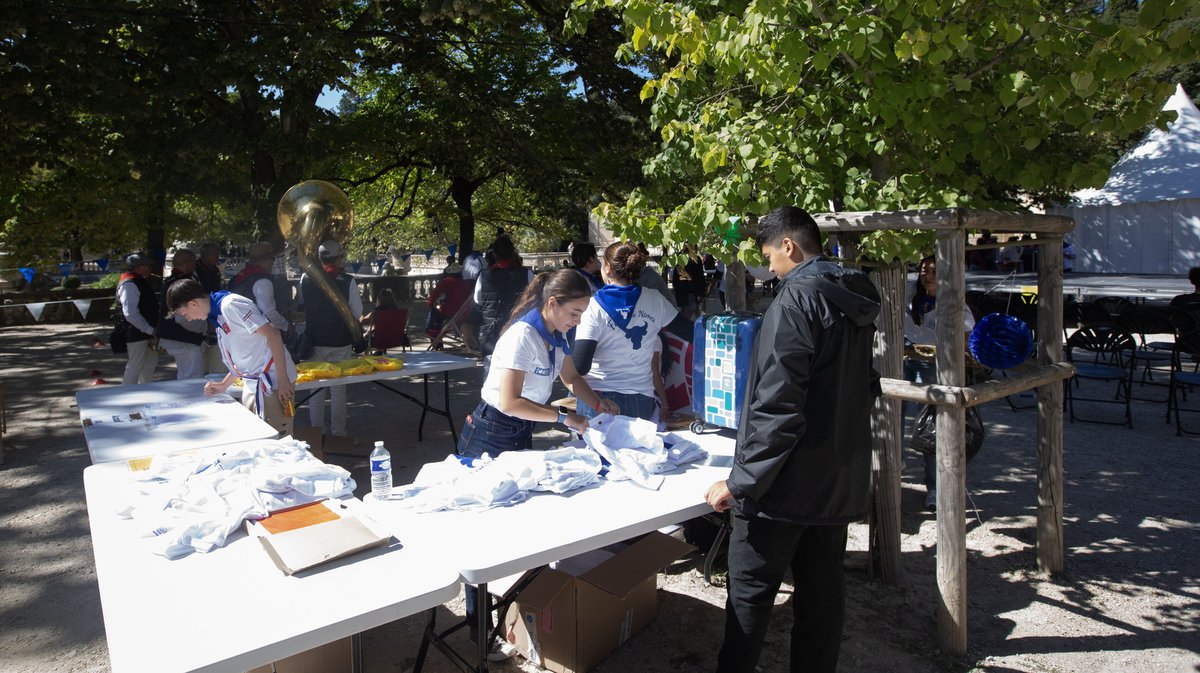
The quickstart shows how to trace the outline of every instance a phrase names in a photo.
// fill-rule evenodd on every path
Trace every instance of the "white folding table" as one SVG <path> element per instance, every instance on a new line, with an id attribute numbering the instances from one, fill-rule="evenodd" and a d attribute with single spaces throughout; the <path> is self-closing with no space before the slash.
<path id="1" fill-rule="evenodd" d="M 238 442 L 277 437 L 278 432 L 228 395 L 204 396 L 205 379 L 163 381 L 146 384 L 77 390 L 76 395 L 85 440 L 93 464 Z M 155 424 L 147 417 L 147 408 L 162 421 Z M 139 414 L 142 418 L 129 419 L 129 414 Z M 183 405 L 171 409 L 170 404 Z"/>
<path id="2" fill-rule="evenodd" d="M 644 489 L 628 481 L 612 482 L 603 479 L 597 484 L 564 494 L 533 493 L 529 499 L 514 506 L 483 511 L 416 513 L 396 501 L 377 501 L 368 496 L 363 503 L 369 515 L 395 535 L 401 534 L 415 546 L 435 546 L 447 565 L 456 568 L 465 582 L 480 586 L 479 633 L 484 633 L 489 600 L 487 583 L 712 512 L 705 500 L 707 489 L 715 482 L 729 477 L 735 441 L 726 434 L 678 432 L 679 436 L 694 441 L 711 454 L 706 461 L 690 464 L 664 475 L 664 482 L 658 490 Z M 454 659 L 435 631 L 432 613 L 425 637 Z M 486 638 L 480 638 L 479 670 L 486 670 Z M 423 643 L 418 665 L 428 644 Z M 474 662 L 459 661 L 466 666 L 475 667 Z"/>
<path id="3" fill-rule="evenodd" d="M 142 532 L 133 521 L 119 519 L 114 512 L 129 478 L 127 462 L 110 462 L 85 468 L 84 483 L 107 640 L 113 673 L 145 672 L 162 673 L 199 671 L 239 673 L 443 604 L 459 593 L 458 573 L 441 558 L 438 548 L 412 544 L 402 535 L 389 547 L 370 550 L 288 577 L 275 567 L 259 542 L 239 530 L 223 548 L 171 561 L 151 553 L 139 539 Z"/>
<path id="4" fill-rule="evenodd" d="M 336 385 L 346 385 L 358 383 L 373 383 L 420 406 L 422 411 L 418 429 L 418 440 L 423 440 L 423 424 L 427 415 L 431 413 L 445 417 L 448 421 L 453 441 L 457 445 L 457 431 L 454 418 L 449 410 L 449 371 L 475 368 L 479 363 L 475 360 L 438 351 L 409 353 L 403 354 L 404 364 L 402 369 L 391 371 L 381 371 L 368 374 L 311 381 L 295 385 L 297 392 L 312 391 Z M 414 396 L 387 385 L 386 381 L 422 375 L 424 399 L 419 399 Z M 439 408 L 429 404 L 429 375 L 441 373 L 443 377 L 445 408 Z M 297 396 L 297 406 L 313 395 Z"/>

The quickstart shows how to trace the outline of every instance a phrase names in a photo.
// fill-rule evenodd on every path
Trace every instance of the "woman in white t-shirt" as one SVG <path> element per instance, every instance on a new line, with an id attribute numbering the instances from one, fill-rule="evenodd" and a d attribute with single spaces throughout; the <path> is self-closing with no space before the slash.
<path id="1" fill-rule="evenodd" d="M 638 281 L 649 258 L 634 243 L 618 242 L 610 245 L 602 257 L 601 272 L 607 284 L 596 292 L 583 315 L 576 336 L 572 358 L 576 369 L 600 396 L 615 403 L 622 415 L 656 421 L 660 411 L 666 405 L 666 396 L 660 368 L 661 351 L 659 333 L 678 316 L 678 310 L 658 292 L 644 292 Z M 581 399 L 578 404 L 580 413 L 589 419 L 601 410 Z"/>
<path id="2" fill-rule="evenodd" d="M 534 422 L 560 423 L 580 433 L 587 428 L 587 420 L 575 413 L 561 413 L 548 405 L 556 376 L 578 397 L 615 412 L 615 404 L 603 402 L 576 371 L 570 357 L 571 349 L 564 334 L 576 326 L 591 297 L 591 288 L 584 277 L 572 269 L 537 274 L 517 301 L 508 323 L 498 339 L 481 393 L 482 400 L 465 421 L 457 449 L 459 455 L 477 457 L 486 452 L 493 457 L 505 451 L 531 448 Z"/>

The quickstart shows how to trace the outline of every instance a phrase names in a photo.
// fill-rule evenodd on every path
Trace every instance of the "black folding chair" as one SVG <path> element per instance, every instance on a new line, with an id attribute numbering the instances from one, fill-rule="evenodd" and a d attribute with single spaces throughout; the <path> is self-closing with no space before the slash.
<path id="1" fill-rule="evenodd" d="M 1162 366 L 1170 367 L 1173 356 L 1170 351 L 1154 347 L 1152 343 L 1160 344 L 1164 342 L 1147 342 L 1148 335 L 1168 334 L 1173 336 L 1176 331 L 1175 325 L 1162 309 L 1137 307 L 1123 311 L 1117 318 L 1117 326 L 1133 335 L 1139 346 L 1132 354 L 1135 371 L 1140 364 L 1142 371 L 1138 387 L 1143 387 L 1147 385 L 1167 387 L 1168 383 L 1155 383 L 1153 376 L 1154 367 Z M 1155 398 L 1138 397 L 1139 400 L 1164 403 L 1166 398 Z"/>
<path id="2" fill-rule="evenodd" d="M 1200 434 L 1200 430 L 1196 431 L 1190 431 L 1183 428 L 1181 421 L 1181 412 L 1200 412 L 1200 409 L 1181 409 L 1179 401 L 1179 397 L 1184 395 L 1187 389 L 1200 385 L 1200 372 L 1194 371 L 1184 371 L 1184 357 L 1190 358 L 1194 362 L 1200 360 L 1200 329 L 1193 330 L 1177 335 L 1173 352 L 1172 369 L 1168 393 L 1168 422 L 1173 411 L 1175 416 L 1177 436 L 1184 434 Z"/>
<path id="3" fill-rule="evenodd" d="M 1115 395 L 1110 398 L 1087 398 L 1076 396 L 1071 380 L 1064 381 L 1065 393 L 1064 404 L 1067 408 L 1071 423 L 1076 421 L 1120 425 L 1132 428 L 1131 400 L 1132 373 L 1135 360 L 1133 354 L 1138 348 L 1136 340 L 1127 332 L 1116 327 L 1098 326 L 1080 328 L 1068 339 L 1065 350 L 1066 359 L 1076 365 L 1075 386 L 1079 385 L 1080 381 L 1087 380 L 1116 383 Z M 1077 418 L 1074 407 L 1075 400 L 1082 401 L 1123 404 L 1125 411 L 1124 418 L 1119 422 L 1105 420 Z M 1090 355 L 1091 362 L 1081 362 L 1078 355 Z"/>

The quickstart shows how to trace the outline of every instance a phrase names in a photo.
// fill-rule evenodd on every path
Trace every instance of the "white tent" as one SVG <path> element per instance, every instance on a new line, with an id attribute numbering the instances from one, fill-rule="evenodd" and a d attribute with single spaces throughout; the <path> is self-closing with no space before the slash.
<path id="1" fill-rule="evenodd" d="M 1116 162 L 1104 187 L 1076 192 L 1073 206 L 1050 211 L 1073 217 L 1076 223 L 1075 232 L 1070 235 L 1076 255 L 1074 271 L 1086 272 L 1185 275 L 1190 267 L 1200 266 L 1200 112 L 1180 85 L 1163 108 L 1179 113 L 1166 132 L 1156 128 L 1137 146 Z"/>

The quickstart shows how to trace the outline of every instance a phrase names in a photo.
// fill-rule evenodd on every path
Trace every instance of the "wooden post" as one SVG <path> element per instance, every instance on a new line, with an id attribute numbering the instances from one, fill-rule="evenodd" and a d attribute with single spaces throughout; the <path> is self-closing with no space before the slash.
<path id="1" fill-rule="evenodd" d="M 872 415 L 872 480 L 875 529 L 877 533 L 875 541 L 881 579 L 888 584 L 897 584 L 901 575 L 901 528 L 900 524 L 902 419 L 901 414 L 901 400 L 882 396 L 876 399 Z M 901 378 L 903 370 L 903 325 L 901 317 L 905 295 L 906 270 L 902 264 L 896 263 L 876 270 L 870 274 L 880 291 L 882 309 L 876 321 L 877 332 L 874 349 L 874 366 L 883 378 Z"/>
<path id="2" fill-rule="evenodd" d="M 1055 381 L 1038 387 L 1037 456 L 1037 560 L 1040 571 L 1047 573 L 1060 573 L 1064 567 L 1063 498 L 1063 384 Z M 1062 361 L 1063 355 L 1063 276 L 1061 235 L 1048 236 L 1043 234 L 1038 237 L 1058 239 L 1056 243 L 1041 246 L 1041 253 L 1038 257 L 1038 361 L 1042 367 Z"/>
<path id="3" fill-rule="evenodd" d="M 937 611 L 938 641 L 943 649 L 955 654 L 965 654 L 967 641 L 966 606 L 967 585 L 966 568 L 965 484 L 965 408 L 939 405 L 936 418 L 937 502 L 937 583 L 941 600 Z M 937 231 L 937 352 L 938 381 L 940 385 L 965 386 L 965 334 L 963 317 L 965 308 L 965 232 L 959 229 Z"/>
<path id="4" fill-rule="evenodd" d="M 745 282 L 745 265 L 740 260 L 736 260 L 726 265 L 724 282 L 725 286 L 726 305 L 721 307 L 721 311 L 729 310 L 734 311 L 744 311 L 748 310 L 747 296 Z"/>

